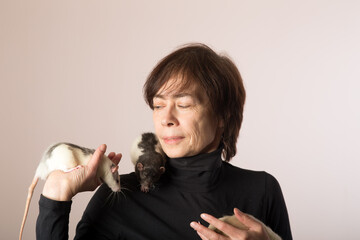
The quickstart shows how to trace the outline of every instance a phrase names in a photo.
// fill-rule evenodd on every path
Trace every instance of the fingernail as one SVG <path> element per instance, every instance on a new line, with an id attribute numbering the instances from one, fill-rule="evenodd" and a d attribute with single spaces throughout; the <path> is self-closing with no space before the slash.
<path id="1" fill-rule="evenodd" d="M 195 229 L 196 225 L 196 222 L 192 222 L 191 221 L 190 226 Z"/>
<path id="2" fill-rule="evenodd" d="M 234 208 L 234 212 L 241 214 L 242 213 L 238 208 Z"/>
<path id="3" fill-rule="evenodd" d="M 201 218 L 205 220 L 208 219 L 208 215 L 203 213 L 199 216 L 201 216 Z"/>
<path id="4" fill-rule="evenodd" d="M 236 214 L 240 216 L 243 216 L 245 214 L 243 212 L 236 208 L 234 208 L 234 214 Z"/>
<path id="5" fill-rule="evenodd" d="M 107 148 L 106 144 L 102 144 L 100 147 L 100 150 L 105 152 L 106 150 L 106 146 Z"/>

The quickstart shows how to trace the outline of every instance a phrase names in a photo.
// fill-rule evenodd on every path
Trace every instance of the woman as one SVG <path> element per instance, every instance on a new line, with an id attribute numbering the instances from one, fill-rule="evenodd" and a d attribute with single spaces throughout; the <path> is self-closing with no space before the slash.
<path id="1" fill-rule="evenodd" d="M 245 92 L 239 71 L 229 58 L 217 54 L 207 46 L 200 44 L 193 44 L 182 47 L 161 60 L 149 76 L 144 86 L 145 99 L 153 111 L 153 119 L 156 133 L 163 149 L 168 157 L 166 171 L 157 184 L 156 188 L 148 193 L 141 192 L 134 173 L 120 176 L 123 192 L 115 202 L 111 204 L 106 199 L 112 191 L 103 184 L 92 198 L 77 228 L 76 239 L 200 239 L 234 239 L 270 239 L 264 228 L 264 223 L 284 239 L 292 239 L 287 211 L 280 187 L 276 179 L 267 173 L 246 170 L 235 167 L 228 163 L 236 153 L 236 143 L 242 120 L 243 107 L 245 100 Z M 98 148 L 89 164 L 75 171 L 68 173 L 58 171 L 51 174 L 47 180 L 40 201 L 40 212 L 37 224 L 37 239 L 68 239 L 68 222 L 72 197 L 82 191 L 93 190 L 100 184 L 95 175 L 100 156 L 105 153 L 106 146 L 102 145 Z M 216 219 L 232 213 L 250 229 L 239 230 Z M 222 236 L 207 228 L 209 222 L 228 236 Z M 109 156 L 117 165 L 121 158 L 120 154 L 110 153 Z M 254 216 L 261 221 L 251 218 L 247 214 Z"/>

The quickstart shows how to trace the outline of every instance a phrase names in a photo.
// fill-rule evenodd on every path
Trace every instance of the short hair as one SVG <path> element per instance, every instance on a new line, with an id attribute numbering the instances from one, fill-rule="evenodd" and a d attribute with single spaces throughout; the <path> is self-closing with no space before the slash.
<path id="1" fill-rule="evenodd" d="M 204 44 L 197 43 L 185 45 L 171 53 L 158 62 L 158 63 L 149 75 L 143 87 L 144 97 L 147 104 L 153 109 L 153 99 L 162 86 L 172 78 L 181 79 L 180 90 L 186 89 L 191 84 L 197 83 L 206 93 L 210 102 L 212 110 L 219 119 L 223 119 L 224 123 L 223 135 L 221 140 L 223 144 L 223 159 L 228 162 L 236 153 L 236 144 L 239 134 L 243 117 L 243 111 L 246 94 L 242 79 L 238 69 L 230 58 L 224 55 L 220 55 Z"/>

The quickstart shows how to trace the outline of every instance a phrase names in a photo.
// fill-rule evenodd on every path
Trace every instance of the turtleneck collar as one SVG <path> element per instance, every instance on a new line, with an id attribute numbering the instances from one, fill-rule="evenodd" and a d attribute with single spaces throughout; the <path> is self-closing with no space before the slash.
<path id="1" fill-rule="evenodd" d="M 222 162 L 221 156 L 222 150 L 222 146 L 216 150 L 214 152 L 196 155 L 197 156 L 178 158 L 172 158 L 168 159 L 166 169 L 166 181 L 167 181 L 177 187 L 180 191 L 193 192 L 207 192 L 216 187 L 220 173 Z"/>

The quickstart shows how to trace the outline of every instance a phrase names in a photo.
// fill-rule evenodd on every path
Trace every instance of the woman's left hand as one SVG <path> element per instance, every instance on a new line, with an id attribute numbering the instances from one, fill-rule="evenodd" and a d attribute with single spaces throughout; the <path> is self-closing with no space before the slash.
<path id="1" fill-rule="evenodd" d="M 241 230 L 212 216 L 208 214 L 201 214 L 201 218 L 202 218 L 209 223 L 227 235 L 227 236 L 222 235 L 217 233 L 210 229 L 196 222 L 191 222 L 191 226 L 198 234 L 202 240 L 226 240 L 230 239 L 237 240 L 268 240 L 270 239 L 265 229 L 265 226 L 261 222 L 254 219 L 250 217 L 246 214 L 235 208 L 234 213 L 237 219 L 246 226 L 248 227 L 248 230 Z"/>

